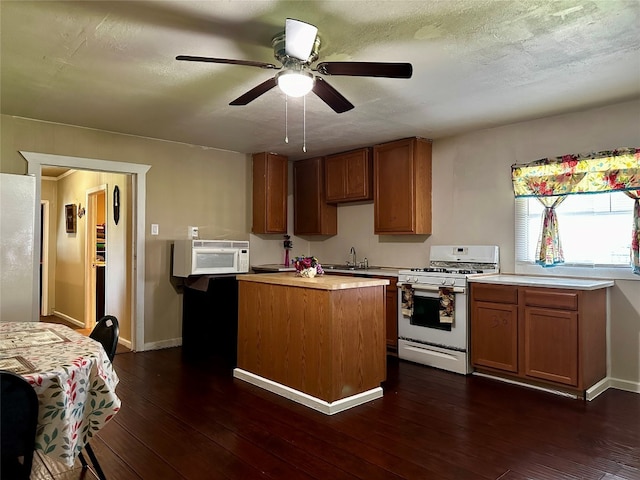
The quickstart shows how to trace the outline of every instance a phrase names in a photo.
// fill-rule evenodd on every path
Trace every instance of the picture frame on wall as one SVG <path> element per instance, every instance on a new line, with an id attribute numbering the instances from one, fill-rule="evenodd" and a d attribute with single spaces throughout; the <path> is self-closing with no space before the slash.
<path id="1" fill-rule="evenodd" d="M 66 233 L 76 233 L 77 223 L 76 224 L 77 212 L 77 208 L 75 204 L 66 204 L 65 207 L 65 215 Z"/>

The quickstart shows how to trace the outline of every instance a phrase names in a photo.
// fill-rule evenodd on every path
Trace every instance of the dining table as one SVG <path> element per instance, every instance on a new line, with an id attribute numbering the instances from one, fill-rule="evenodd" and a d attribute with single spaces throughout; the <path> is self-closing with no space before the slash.
<path id="1" fill-rule="evenodd" d="M 111 420 L 121 407 L 121 402 L 115 393 L 119 379 L 106 352 L 100 343 L 64 325 L 40 322 L 0 322 L 0 370 L 8 370 L 18 374 L 27 380 L 36 391 L 39 404 L 35 449 L 68 466 L 73 466 L 76 459 L 93 436 Z"/>

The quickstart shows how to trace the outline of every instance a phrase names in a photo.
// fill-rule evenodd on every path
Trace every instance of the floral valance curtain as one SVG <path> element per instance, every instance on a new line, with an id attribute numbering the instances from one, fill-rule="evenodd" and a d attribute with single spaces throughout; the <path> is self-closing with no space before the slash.
<path id="1" fill-rule="evenodd" d="M 640 274 L 640 148 L 623 148 L 611 151 L 605 151 L 586 154 L 575 154 L 552 158 L 541 159 L 527 164 L 512 164 L 512 178 L 515 197 L 536 197 L 545 206 L 540 237 L 536 253 L 536 263 L 546 267 L 557 265 L 564 261 L 555 209 L 568 194 L 601 193 L 616 191 L 624 191 L 630 197 L 635 199 L 631 248 L 631 263 L 634 273 Z"/>
<path id="2" fill-rule="evenodd" d="M 575 154 L 552 158 L 541 159 L 527 164 L 516 164 L 512 166 L 512 176 L 514 192 L 516 197 L 539 196 L 552 196 L 583 193 L 601 193 L 605 192 L 635 190 L 640 189 L 640 148 L 623 148 L 621 149 L 584 154 Z"/>

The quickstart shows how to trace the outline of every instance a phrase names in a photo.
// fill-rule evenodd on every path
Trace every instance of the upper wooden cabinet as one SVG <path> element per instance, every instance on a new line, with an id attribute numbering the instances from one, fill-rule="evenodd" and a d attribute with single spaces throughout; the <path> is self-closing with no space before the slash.
<path id="1" fill-rule="evenodd" d="M 332 155 L 325 157 L 325 174 L 326 201 L 332 203 L 371 200 L 373 196 L 372 179 L 372 155 L 370 147 Z"/>
<path id="2" fill-rule="evenodd" d="M 288 157 L 276 154 L 264 152 L 253 154 L 253 215 L 252 232 L 256 234 L 287 234 L 287 198 L 288 176 Z"/>
<path id="3" fill-rule="evenodd" d="M 432 234 L 432 211 L 431 188 L 432 184 L 431 153 L 431 142 L 425 139 L 409 138 L 374 146 L 374 234 Z"/>
<path id="4" fill-rule="evenodd" d="M 294 235 L 337 235 L 337 206 L 325 203 L 324 180 L 324 163 L 321 157 L 294 162 L 293 170 L 294 174 Z"/>

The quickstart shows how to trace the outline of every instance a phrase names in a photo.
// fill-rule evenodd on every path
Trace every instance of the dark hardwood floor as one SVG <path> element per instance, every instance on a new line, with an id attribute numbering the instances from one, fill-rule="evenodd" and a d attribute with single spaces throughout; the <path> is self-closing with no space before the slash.
<path id="1" fill-rule="evenodd" d="M 231 377 L 231 370 L 215 360 L 185 362 L 179 348 L 147 352 L 117 354 L 114 363 L 121 381 L 117 391 L 124 406 L 91 443 L 109 480 L 120 479 L 452 479 L 493 479 L 510 480 L 533 479 L 640 479 L 640 395 L 611 389 L 589 403 L 474 376 L 462 376 L 390 358 L 383 398 L 329 417 Z M 69 472 L 47 460 L 36 464 L 34 478 L 75 479 L 92 476 L 78 467 Z"/>

